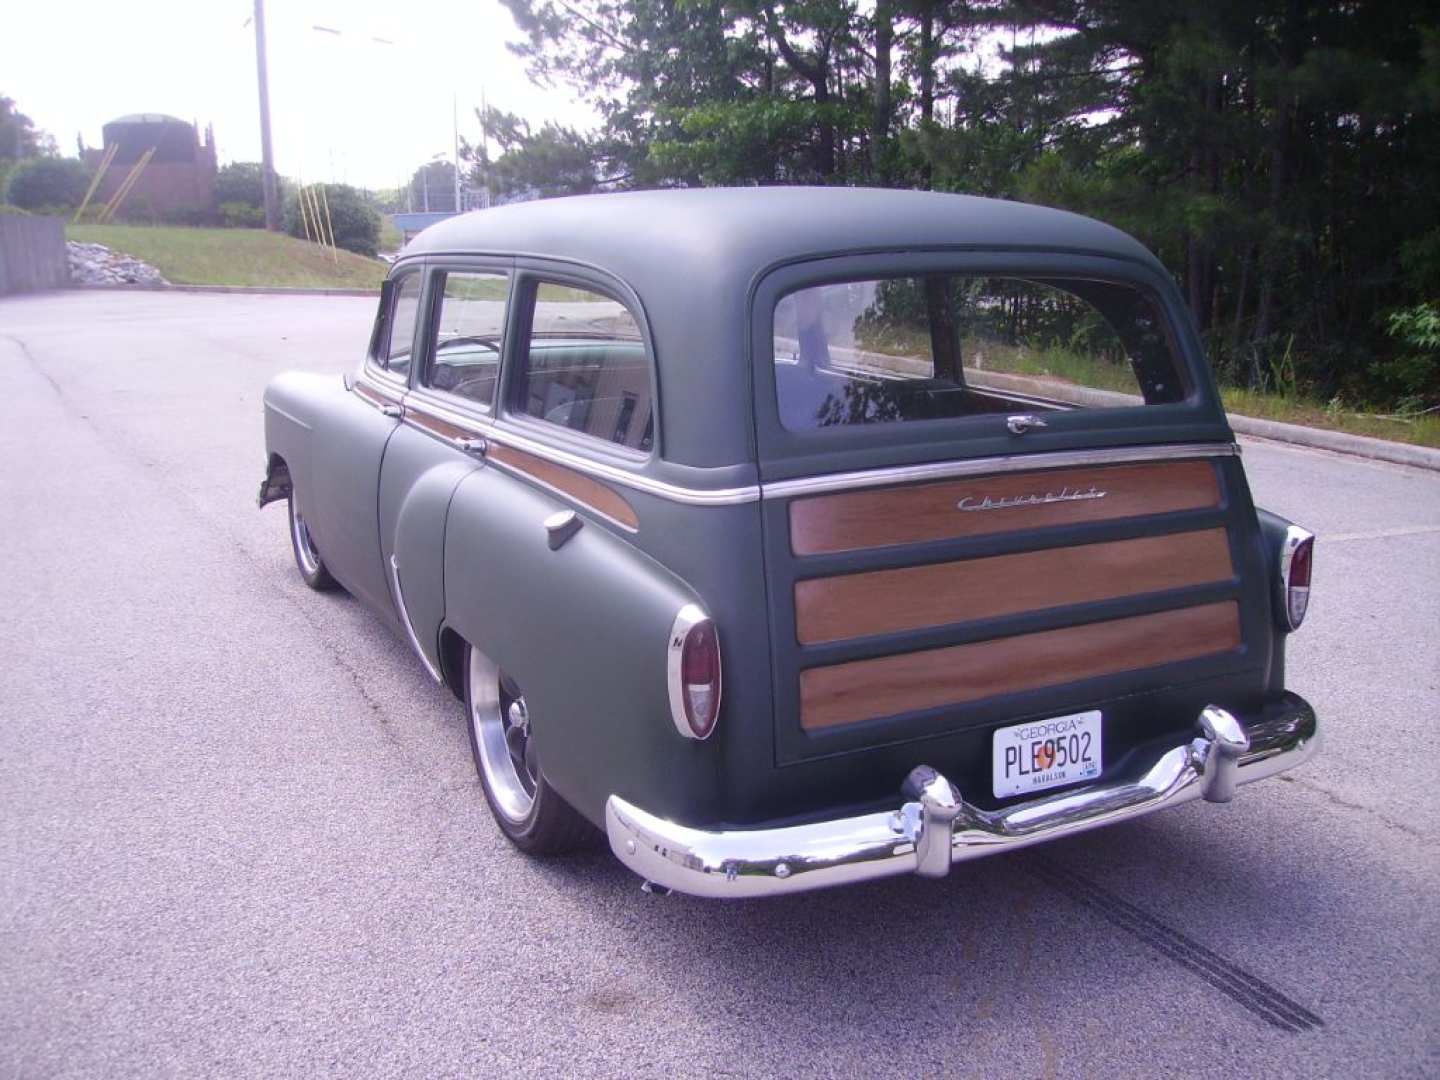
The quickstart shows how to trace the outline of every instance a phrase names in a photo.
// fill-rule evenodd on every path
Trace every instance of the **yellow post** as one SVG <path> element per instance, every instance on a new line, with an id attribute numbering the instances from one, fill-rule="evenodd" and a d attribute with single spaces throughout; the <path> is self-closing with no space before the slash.
<path id="1" fill-rule="evenodd" d="M 148 164 L 155 153 L 157 148 L 153 146 L 143 153 L 105 207 L 96 222 L 103 224 L 110 222 Z"/>
<path id="2" fill-rule="evenodd" d="M 315 243 L 323 247 L 325 243 L 323 225 L 319 216 L 319 206 L 315 191 L 315 187 L 312 183 L 306 190 L 307 205 L 315 232 Z"/>
<path id="3" fill-rule="evenodd" d="M 321 195 L 324 207 L 326 224 L 331 250 L 332 258 L 332 262 L 338 265 L 338 255 L 334 238 L 333 225 L 328 204 L 328 196 L 325 188 L 322 184 L 321 189 Z"/>
<path id="4" fill-rule="evenodd" d="M 72 218 L 71 225 L 78 223 L 118 151 L 119 146 L 118 142 L 112 144 L 105 151 L 97 171 L 89 186 L 83 199 Z"/>
<path id="5" fill-rule="evenodd" d="M 310 224 L 304 197 L 304 185 L 302 181 L 297 181 L 297 191 L 296 195 L 298 208 L 302 222 L 302 226 L 307 242 L 313 241 Z"/>

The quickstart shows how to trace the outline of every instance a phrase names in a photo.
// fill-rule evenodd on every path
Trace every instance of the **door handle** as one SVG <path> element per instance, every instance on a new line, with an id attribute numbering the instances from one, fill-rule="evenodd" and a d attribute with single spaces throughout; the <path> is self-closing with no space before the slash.
<path id="1" fill-rule="evenodd" d="M 482 437 L 469 437 L 456 440 L 456 446 L 465 453 L 479 456 L 483 456 L 487 449 L 487 440 Z"/>
<path id="2" fill-rule="evenodd" d="M 391 418 L 398 419 L 403 417 L 403 406 L 396 404 L 387 404 L 380 407 L 381 415 Z"/>
<path id="3" fill-rule="evenodd" d="M 1014 435 L 1020 435 L 1036 428 L 1044 428 L 1048 426 L 1046 421 L 1032 414 L 1025 414 L 1021 415 L 1011 415 L 1006 418 L 1006 425 L 1009 432 Z"/>

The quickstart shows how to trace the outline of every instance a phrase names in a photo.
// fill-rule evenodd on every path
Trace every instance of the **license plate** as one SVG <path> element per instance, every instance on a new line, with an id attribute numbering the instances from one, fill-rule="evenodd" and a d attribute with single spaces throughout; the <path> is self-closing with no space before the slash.
<path id="1" fill-rule="evenodd" d="M 1102 770 L 1102 715 L 1099 709 L 1075 714 L 1030 722 L 995 730 L 993 741 L 993 789 L 996 798 L 1028 793 L 1097 778 Z"/>

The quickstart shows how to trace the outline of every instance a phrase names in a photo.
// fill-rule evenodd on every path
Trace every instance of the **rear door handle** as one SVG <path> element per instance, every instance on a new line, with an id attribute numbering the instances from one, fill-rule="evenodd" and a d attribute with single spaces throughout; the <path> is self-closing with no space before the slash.
<path id="1" fill-rule="evenodd" d="M 403 406 L 396 404 L 387 404 L 380 407 L 381 414 L 387 417 L 398 419 L 403 417 Z"/>
<path id="2" fill-rule="evenodd" d="M 457 440 L 456 446 L 465 453 L 479 456 L 483 456 L 487 449 L 487 440 L 482 437 L 470 437 Z"/>
<path id="3" fill-rule="evenodd" d="M 1047 422 L 1034 414 L 1009 415 L 1006 419 L 1007 430 L 1012 434 L 1020 435 L 1037 428 L 1044 428 L 1048 426 Z"/>

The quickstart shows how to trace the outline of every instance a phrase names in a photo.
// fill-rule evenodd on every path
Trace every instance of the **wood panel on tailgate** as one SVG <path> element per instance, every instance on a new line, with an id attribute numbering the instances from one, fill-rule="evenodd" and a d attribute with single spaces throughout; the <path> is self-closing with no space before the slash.
<path id="1" fill-rule="evenodd" d="M 964 703 L 1022 690 L 1039 688 L 1229 652 L 1242 644 L 1238 602 L 1222 602 L 1004 638 L 808 669 L 800 673 L 801 726 L 811 730 L 924 709 Z"/>
<path id="2" fill-rule="evenodd" d="M 795 586 L 796 629 L 801 645 L 923 628 L 1231 580 L 1233 572 L 1226 530 L 1213 529 L 798 581 Z"/>
<path id="3" fill-rule="evenodd" d="M 801 649 L 864 638 L 883 651 L 886 636 L 1064 608 L 1073 623 L 1075 607 L 1207 586 L 1233 586 L 1235 572 L 1226 528 L 1218 525 L 979 557 L 920 562 L 902 547 L 1010 532 L 1026 532 L 1028 548 L 1053 527 L 1219 508 L 1222 498 L 1217 468 L 1208 459 L 1065 468 L 998 474 L 797 498 L 789 507 L 790 541 L 798 572 L 793 594 L 796 637 Z M 1108 676 L 1231 652 L 1243 644 L 1239 603 L 1178 593 L 1174 602 L 1188 606 L 909 652 L 896 640 L 888 654 L 801 669 L 799 676 L 801 727 L 809 731 Z M 826 561 L 826 577 L 804 577 L 805 557 L 890 548 L 898 565 L 835 574 L 835 560 Z"/>
<path id="4" fill-rule="evenodd" d="M 799 498 L 789 506 L 791 548 L 795 555 L 804 556 L 984 535 L 1006 531 L 1134 517 L 1218 506 L 1220 495 L 1215 467 L 1207 460 L 1064 469 L 999 475 Z"/>

